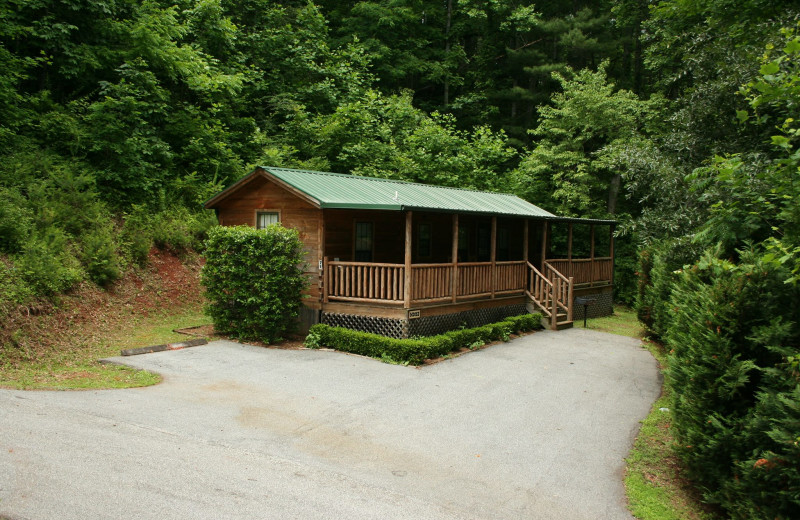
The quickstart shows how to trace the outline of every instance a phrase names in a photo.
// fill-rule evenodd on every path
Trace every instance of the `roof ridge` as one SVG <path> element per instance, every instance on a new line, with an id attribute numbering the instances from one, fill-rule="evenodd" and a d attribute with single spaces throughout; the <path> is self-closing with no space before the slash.
<path id="1" fill-rule="evenodd" d="M 454 190 L 486 194 L 503 195 L 515 197 L 519 198 L 519 196 L 511 193 L 489 191 L 467 188 L 446 186 L 409 181 L 404 180 L 362 176 L 358 175 L 319 171 L 280 167 L 259 166 L 267 171 L 274 170 L 278 170 L 291 172 L 308 173 L 338 177 L 361 179 L 369 181 L 407 184 L 411 185 Z"/>

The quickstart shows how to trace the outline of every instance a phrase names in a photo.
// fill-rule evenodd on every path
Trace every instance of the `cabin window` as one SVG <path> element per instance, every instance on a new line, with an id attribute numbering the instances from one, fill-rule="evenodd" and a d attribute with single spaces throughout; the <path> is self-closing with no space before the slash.
<path id="1" fill-rule="evenodd" d="M 431 255 L 431 223 L 418 223 L 417 244 L 417 253 L 420 258 L 429 258 Z"/>
<path id="2" fill-rule="evenodd" d="M 371 262 L 373 258 L 373 222 L 356 222 L 355 227 L 354 260 L 361 262 Z"/>
<path id="3" fill-rule="evenodd" d="M 262 229 L 266 228 L 269 224 L 275 224 L 280 222 L 280 212 L 264 211 L 258 211 L 256 214 L 256 225 L 257 229 Z"/>

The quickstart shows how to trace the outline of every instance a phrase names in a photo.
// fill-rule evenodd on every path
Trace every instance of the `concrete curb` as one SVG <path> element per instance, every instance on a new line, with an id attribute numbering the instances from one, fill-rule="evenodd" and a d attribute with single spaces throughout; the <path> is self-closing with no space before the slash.
<path id="1" fill-rule="evenodd" d="M 121 350 L 121 356 L 129 356 L 172 350 L 178 350 L 189 347 L 204 345 L 209 342 L 205 339 L 194 339 L 189 341 L 167 344 L 156 345 L 139 348 Z"/>

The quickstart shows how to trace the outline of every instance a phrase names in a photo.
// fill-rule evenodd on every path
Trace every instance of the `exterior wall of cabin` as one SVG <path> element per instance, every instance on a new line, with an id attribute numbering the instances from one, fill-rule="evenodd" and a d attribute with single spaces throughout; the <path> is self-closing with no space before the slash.
<path id="1" fill-rule="evenodd" d="M 262 177 L 258 176 L 217 204 L 219 223 L 226 226 L 241 225 L 256 226 L 256 215 L 258 211 L 276 211 L 280 213 L 280 222 L 284 227 L 296 229 L 304 245 L 305 257 L 307 263 L 306 270 L 311 282 L 304 304 L 313 309 L 320 309 L 320 290 L 319 286 L 320 272 L 318 266 L 321 259 L 321 249 L 323 229 L 322 211 L 286 189 Z"/>
<path id="2" fill-rule="evenodd" d="M 368 222 L 373 224 L 373 255 L 372 262 L 383 263 L 404 263 L 404 236 L 405 216 L 403 212 L 397 211 L 357 210 L 323 209 L 325 224 L 325 254 L 331 260 L 338 259 L 342 261 L 354 261 L 355 235 L 356 222 Z"/>

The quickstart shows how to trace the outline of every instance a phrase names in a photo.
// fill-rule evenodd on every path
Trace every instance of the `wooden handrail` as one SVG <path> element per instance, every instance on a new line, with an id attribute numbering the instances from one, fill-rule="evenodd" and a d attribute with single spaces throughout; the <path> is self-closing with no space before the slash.
<path id="1" fill-rule="evenodd" d="M 329 261 L 328 264 L 330 266 L 358 266 L 381 267 L 393 267 L 400 268 L 404 267 L 404 264 L 390 263 L 383 263 L 363 262 L 341 261 Z"/>
<path id="2" fill-rule="evenodd" d="M 558 322 L 559 308 L 566 313 L 566 322 L 572 321 L 573 313 L 573 298 L 574 278 L 565 276 L 549 263 L 544 262 L 545 270 L 549 274 L 546 276 L 529 262 L 525 262 L 530 272 L 530 278 L 526 287 L 526 293 L 531 299 L 544 313 L 549 318 L 552 330 L 557 330 L 558 325 L 563 322 Z"/>
<path id="3" fill-rule="evenodd" d="M 547 262 L 545 262 L 545 266 L 550 270 L 552 274 L 559 278 L 563 281 L 568 283 L 569 279 L 565 276 L 562 274 L 550 264 Z"/>
<path id="4" fill-rule="evenodd" d="M 543 281 L 552 286 L 554 284 L 549 280 L 533 265 L 529 262 L 527 262 L 527 266 L 531 269 L 533 273 L 537 275 L 543 279 Z"/>

